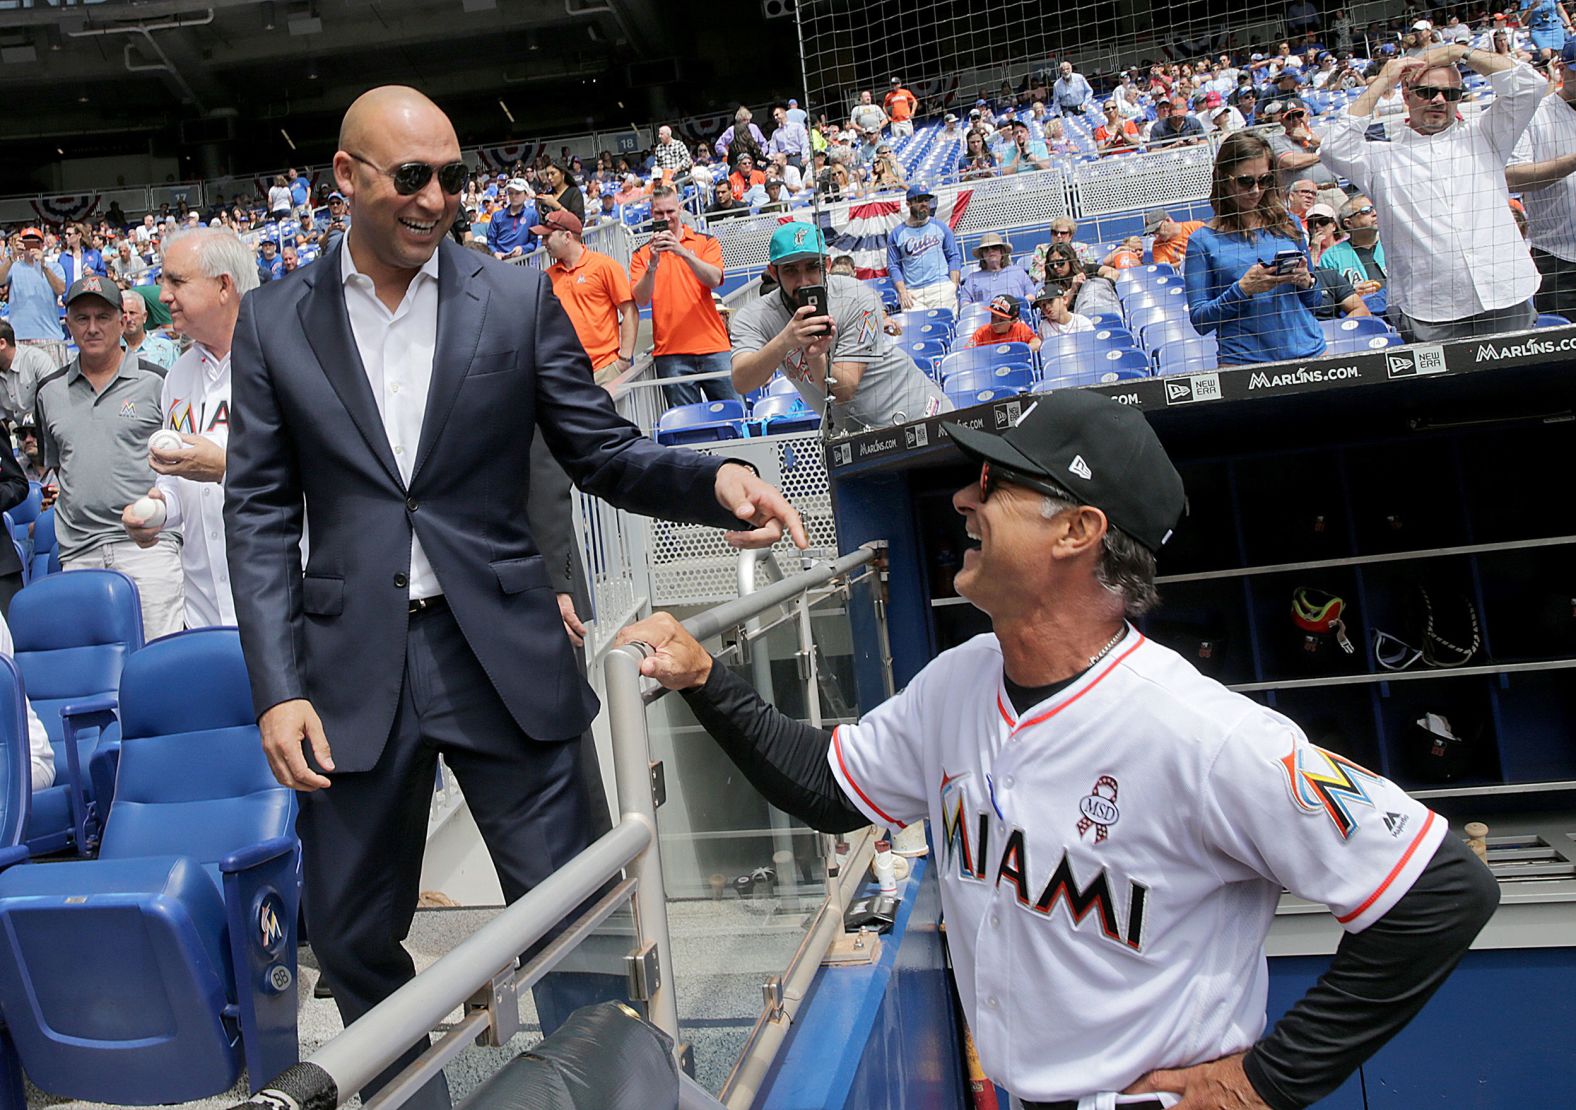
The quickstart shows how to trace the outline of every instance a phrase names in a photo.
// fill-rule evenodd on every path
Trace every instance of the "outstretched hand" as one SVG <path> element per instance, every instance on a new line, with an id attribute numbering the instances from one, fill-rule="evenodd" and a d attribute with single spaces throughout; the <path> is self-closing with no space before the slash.
<path id="1" fill-rule="evenodd" d="M 1183 1097 L 1171 1110 L 1269 1110 L 1250 1083 L 1242 1066 L 1243 1054 L 1239 1053 L 1187 1068 L 1154 1070 L 1124 1090 L 1123 1094 L 1179 1093 Z"/>
<path id="2" fill-rule="evenodd" d="M 763 481 L 749 467 L 734 463 L 726 463 L 718 470 L 715 481 L 715 494 L 719 503 L 734 514 L 740 521 L 752 524 L 753 528 L 726 532 L 726 539 L 732 546 L 740 548 L 766 548 L 778 542 L 786 532 L 801 550 L 808 548 L 808 537 L 798 513 L 777 488 Z"/>

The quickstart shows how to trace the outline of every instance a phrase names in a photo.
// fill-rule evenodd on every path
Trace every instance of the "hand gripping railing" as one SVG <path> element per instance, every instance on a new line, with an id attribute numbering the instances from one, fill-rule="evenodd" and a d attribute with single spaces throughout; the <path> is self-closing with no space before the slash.
<path id="1" fill-rule="evenodd" d="M 656 826 L 656 769 L 650 758 L 645 707 L 664 691 L 642 692 L 639 665 L 644 649 L 630 644 L 607 652 L 604 668 L 620 817 L 614 828 L 318 1050 L 264 1085 L 258 1095 L 244 1105 L 327 1110 L 342 1104 L 459 1006 L 468 1011 L 421 1057 L 365 1104 L 370 1109 L 401 1105 L 475 1039 L 503 1045 L 519 1030 L 518 993 L 540 981 L 626 900 L 633 901 L 636 948 L 629 961 L 652 1023 L 677 1040 L 678 1020 L 671 979 L 673 967 Z M 783 978 L 783 1000 L 757 1023 L 750 1049 L 729 1080 L 729 1106 L 747 1106 L 828 944 L 840 927 L 842 912 L 869 857 L 869 844 L 863 841 L 850 856 Z M 876 548 L 867 547 L 785 578 L 691 618 L 684 626 L 697 640 L 706 640 L 844 576 L 876 558 Z M 556 928 L 565 915 L 612 881 L 619 880 L 522 967 L 515 968 L 517 956 Z M 681 1107 L 714 1109 L 723 1105 L 687 1076 L 680 1074 Z"/>

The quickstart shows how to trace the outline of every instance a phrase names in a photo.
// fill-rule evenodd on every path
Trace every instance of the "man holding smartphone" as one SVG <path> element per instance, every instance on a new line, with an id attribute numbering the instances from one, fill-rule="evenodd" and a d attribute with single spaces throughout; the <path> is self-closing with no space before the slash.
<path id="1" fill-rule="evenodd" d="M 778 286 L 733 315 L 731 324 L 733 386 L 742 393 L 763 387 L 779 369 L 793 383 L 806 404 L 829 418 L 833 432 L 857 431 L 865 427 L 883 427 L 930 416 L 954 407 L 939 387 L 924 375 L 883 326 L 883 306 L 874 291 L 855 278 L 826 273 L 827 248 L 821 231 L 813 225 L 796 221 L 779 226 L 770 241 L 767 274 Z M 828 378 L 832 404 L 827 404 Z"/>

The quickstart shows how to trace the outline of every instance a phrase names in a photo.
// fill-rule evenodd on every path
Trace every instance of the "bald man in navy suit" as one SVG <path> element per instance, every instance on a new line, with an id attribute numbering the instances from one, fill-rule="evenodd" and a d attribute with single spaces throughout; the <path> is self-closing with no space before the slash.
<path id="1" fill-rule="evenodd" d="M 544 275 L 460 248 L 447 237 L 466 175 L 454 129 L 442 110 L 413 88 L 382 87 L 360 96 L 345 116 L 332 169 L 355 218 L 348 233 L 319 260 L 247 295 L 236 327 L 225 521 L 237 612 L 266 754 L 279 782 L 300 791 L 307 922 L 314 951 L 347 1024 L 410 978 L 413 964 L 401 944 L 414 912 L 436 758 L 441 753 L 457 777 L 511 902 L 570 859 L 589 842 L 577 741 L 597 711 L 596 699 L 576 667 L 549 573 L 526 514 L 532 439 L 538 432 L 579 487 L 626 510 L 727 529 L 736 546 L 769 546 L 786 532 L 805 547 L 803 524 L 782 496 L 744 464 L 654 445 L 614 412 Z M 420 1104 L 448 1105 L 440 1079 L 424 1088 Z M 416 1044 L 368 1090 L 383 1084 L 425 1046 Z M 298 548 L 305 523 L 311 550 L 304 569 Z"/>

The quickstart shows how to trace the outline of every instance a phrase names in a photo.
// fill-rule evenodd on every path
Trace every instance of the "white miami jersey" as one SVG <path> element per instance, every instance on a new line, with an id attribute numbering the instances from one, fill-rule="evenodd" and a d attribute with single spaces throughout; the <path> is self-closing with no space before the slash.
<path id="1" fill-rule="evenodd" d="M 1264 1030 L 1267 981 L 1264 943 L 1282 887 L 1329 906 L 1348 931 L 1360 931 L 1386 912 L 1411 886 L 1446 833 L 1446 823 L 1386 779 L 1311 743 L 1293 722 L 1199 674 L 1187 661 L 1130 628 L 1109 658 L 1019 718 L 1004 691 L 1001 650 L 993 634 L 982 635 L 934 659 L 905 690 L 853 726 L 838 727 L 828 758 L 843 791 L 876 823 L 894 825 L 929 816 L 957 983 L 985 1071 L 1024 1100 L 1061 1100 L 1121 1090 L 1153 1068 L 1188 1066 L 1247 1049 Z"/>

